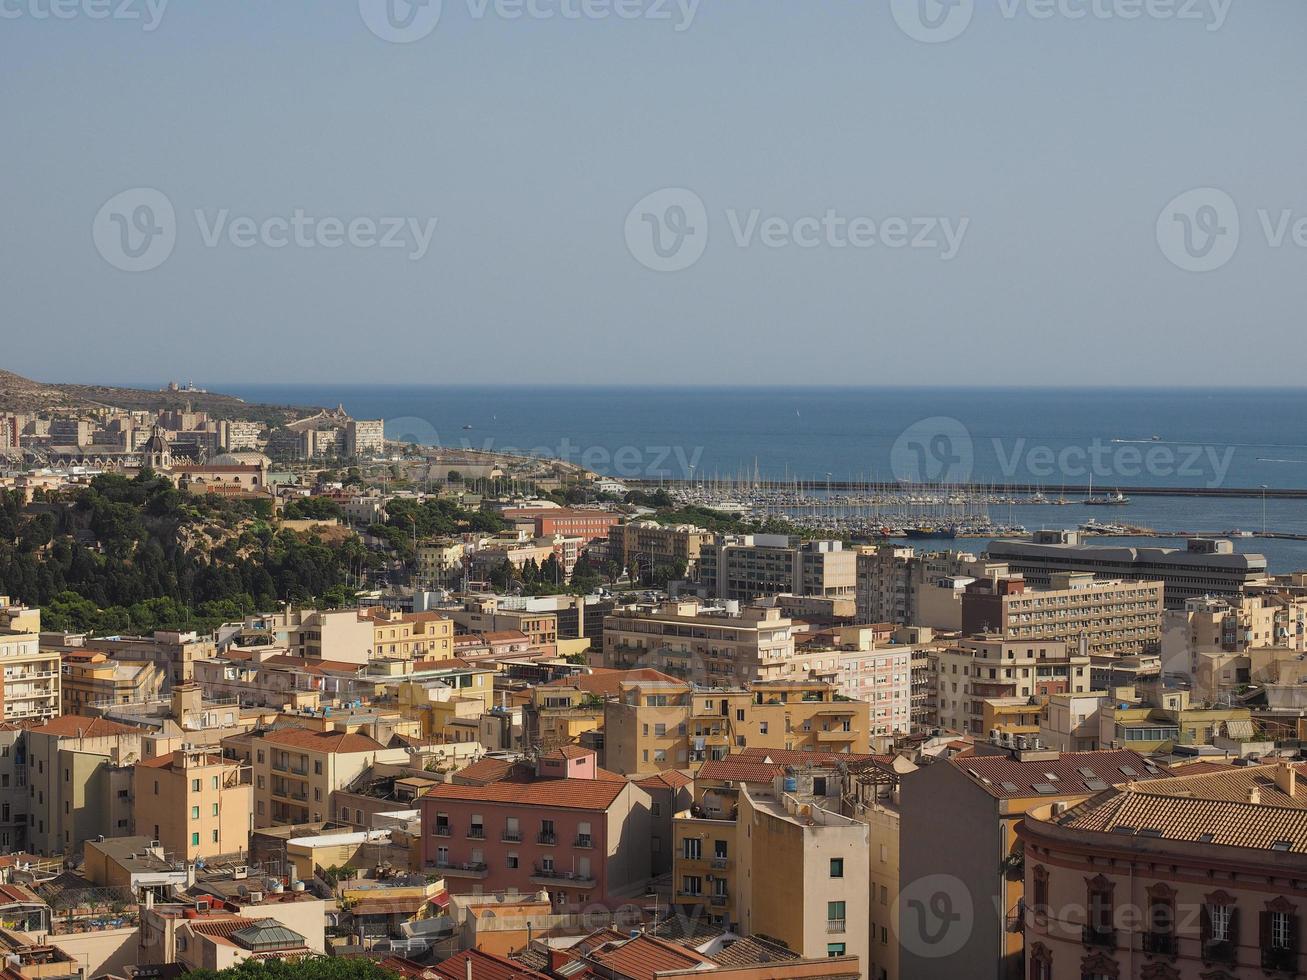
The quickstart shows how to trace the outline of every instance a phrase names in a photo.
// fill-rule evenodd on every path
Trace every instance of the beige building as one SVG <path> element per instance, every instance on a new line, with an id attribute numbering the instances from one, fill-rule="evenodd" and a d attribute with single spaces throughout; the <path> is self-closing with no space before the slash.
<path id="1" fill-rule="evenodd" d="M 853 598 L 856 586 L 856 553 L 844 550 L 841 541 L 803 541 L 783 535 L 737 535 L 701 547 L 698 565 L 699 579 L 711 594 L 725 600 L 751 601 L 784 593 L 832 598 Z"/>
<path id="2" fill-rule="evenodd" d="M 157 840 L 167 853 L 188 861 L 222 855 L 236 855 L 246 851 L 252 826 L 253 794 L 249 767 L 208 750 L 183 749 L 137 763 L 134 769 L 133 790 L 133 809 L 136 832 Z"/>
<path id="3" fill-rule="evenodd" d="M 420 545 L 417 550 L 417 584 L 419 588 L 430 589 L 451 587 L 458 584 L 463 574 L 463 562 L 465 550 L 462 542 L 452 541 L 438 541 Z"/>
<path id="4" fill-rule="evenodd" d="M 738 686 L 759 680 L 788 678 L 795 651 L 792 622 L 775 607 L 752 606 L 740 608 L 730 604 L 720 609 L 702 607 L 697 601 L 668 601 L 652 607 L 646 606 L 619 609 L 604 619 L 602 666 L 621 669 L 649 667 L 694 683 L 709 686 Z"/>
<path id="5" fill-rule="evenodd" d="M 1307 969 L 1301 937 L 1302 911 L 1307 904 L 1307 843 L 1301 835 L 1307 801 L 1300 768 L 1283 763 L 1141 782 L 1123 781 L 1083 802 L 1051 799 L 1028 811 L 1018 830 L 1025 846 L 1024 868 L 1026 904 L 1021 917 L 1028 977 L 1039 980 L 1068 976 L 1178 980 L 1249 980 L 1300 975 Z"/>
<path id="6" fill-rule="evenodd" d="M 1098 580 L 1091 572 L 1055 572 L 1050 576 L 1051 588 L 1030 591 L 1021 577 L 977 581 L 968 586 L 962 599 L 963 633 L 993 633 L 1012 640 L 1061 641 L 1072 647 L 1079 645 L 1095 661 L 1109 661 L 1150 652 L 1160 644 L 1163 607 L 1163 584 L 1159 581 Z"/>
<path id="7" fill-rule="evenodd" d="M 80 855 L 83 843 L 99 835 L 110 837 L 130 834 L 132 815 L 132 765 L 142 758 L 142 730 L 99 718 L 63 715 L 27 732 L 27 775 L 30 797 L 28 840 L 30 849 L 43 854 Z"/>
<path id="8" fill-rule="evenodd" d="M 968 637 L 937 653 L 936 701 L 939 725 L 978 736 L 986 736 L 984 703 L 986 699 L 1035 699 L 1039 702 L 1055 694 L 1082 694 L 1090 689 L 1090 659 L 1060 641 L 1021 640 L 992 637 Z"/>
<path id="9" fill-rule="evenodd" d="M 549 646 L 557 643 L 559 634 L 557 613 L 553 611 L 505 608 L 498 596 L 476 596 L 466 600 L 463 610 L 450 612 L 451 619 L 462 629 L 470 633 L 482 634 L 521 631 L 533 646 Z"/>
<path id="10" fill-rule="evenodd" d="M 1105 691 L 1087 691 L 1080 693 L 1064 693 L 1051 695 L 1044 704 L 1041 711 L 1038 736 L 1045 747 L 1053 751 L 1066 752 L 1095 751 L 1100 747 L 1099 708 L 1110 695 Z"/>
<path id="11" fill-rule="evenodd" d="M 94 642 L 95 648 L 118 660 L 132 662 L 148 662 L 156 664 L 164 671 L 166 687 L 194 680 L 194 665 L 196 661 L 210 658 L 215 655 L 216 647 L 212 641 L 193 632 L 167 631 L 160 630 L 147 637 L 131 637 L 97 638 Z"/>
<path id="12" fill-rule="evenodd" d="M 1278 649 L 1299 654 L 1307 650 L 1307 598 L 1287 590 L 1257 590 L 1251 594 L 1221 597 L 1204 597 L 1187 600 L 1181 609 L 1168 610 L 1165 614 L 1161 644 L 1162 670 L 1166 674 L 1197 676 L 1203 654 L 1248 654 L 1255 650 Z"/>
<path id="13" fill-rule="evenodd" d="M 334 731 L 313 731 L 303 728 L 283 728 L 227 739 L 224 744 L 245 757 L 251 767 L 254 792 L 254 827 L 259 828 L 327 819 L 330 813 L 331 793 L 348 785 L 374 763 L 405 764 L 409 757 L 405 748 L 388 749 L 367 735 Z"/>
<path id="14" fill-rule="evenodd" d="M 142 661 L 137 662 L 116 660 L 97 650 L 69 651 L 63 655 L 62 699 L 64 712 L 75 714 L 90 713 L 90 709 L 104 709 L 113 705 L 142 704 L 158 700 L 164 687 L 166 678 L 163 670 L 156 662 Z"/>
<path id="15" fill-rule="evenodd" d="M 359 611 L 359 618 L 371 624 L 373 631 L 370 656 L 374 658 L 397 658 L 405 660 L 419 660 L 442 661 L 452 658 L 454 625 L 452 620 L 437 612 L 401 613 L 379 607 Z"/>
<path id="16" fill-rule="evenodd" d="M 2 628 L 0 632 L 0 663 L 3 667 L 3 678 L 0 682 L 0 720 L 7 722 L 52 718 L 60 714 L 60 657 L 58 652 L 40 650 L 39 634 L 11 628 Z"/>
<path id="17" fill-rule="evenodd" d="M 648 573 L 661 565 L 684 565 L 688 571 L 696 567 L 703 547 L 712 543 L 716 537 L 712 532 L 689 525 L 664 525 L 648 520 L 636 520 L 609 528 L 608 548 L 609 558 L 632 572 Z"/>
<path id="18" fill-rule="evenodd" d="M 967 585 L 976 580 L 1007 576 L 1007 563 L 990 561 L 966 552 L 917 553 L 911 546 L 883 545 L 858 549 L 856 569 L 856 599 L 859 622 L 867 623 L 884 622 L 899 625 L 922 626 L 945 630 L 961 630 L 961 596 Z"/>

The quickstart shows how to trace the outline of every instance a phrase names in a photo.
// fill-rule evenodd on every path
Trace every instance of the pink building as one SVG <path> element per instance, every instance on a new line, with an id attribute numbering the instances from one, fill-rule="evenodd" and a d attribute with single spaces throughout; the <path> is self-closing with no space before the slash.
<path id="1" fill-rule="evenodd" d="M 595 752 L 571 746 L 542 755 L 534 771 L 514 766 L 502 779 L 481 785 L 439 784 L 418 800 L 422 813 L 424 869 L 443 876 L 452 894 L 511 891 L 531 893 L 546 889 L 559 909 L 601 905 L 612 909 L 642 894 L 650 875 L 650 794 L 637 785 L 597 767 Z"/>

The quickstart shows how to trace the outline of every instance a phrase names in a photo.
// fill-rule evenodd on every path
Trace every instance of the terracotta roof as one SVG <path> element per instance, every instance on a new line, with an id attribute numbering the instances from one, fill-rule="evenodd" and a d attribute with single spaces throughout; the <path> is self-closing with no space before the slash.
<path id="1" fill-rule="evenodd" d="M 444 800 L 507 803 L 529 806 L 543 806 L 564 809 L 607 810 L 625 790 L 626 781 L 578 779 L 535 779 L 528 782 L 506 781 L 490 783 L 482 786 L 443 784 L 431 787 L 420 799 L 424 803 Z"/>
<path id="2" fill-rule="evenodd" d="M 263 739 L 274 744 L 291 746 L 325 752 L 338 753 L 349 753 L 382 751 L 384 747 L 369 736 L 357 733 L 329 732 L 322 732 L 301 728 L 290 727 L 267 732 L 262 735 Z"/>
<path id="3" fill-rule="evenodd" d="M 789 750 L 751 747 L 743 749 L 737 754 L 747 759 L 754 760 L 768 759 L 773 762 L 788 765 L 816 765 L 860 762 L 876 760 L 892 762 L 893 756 L 878 756 L 871 754 Z"/>
<path id="4" fill-rule="evenodd" d="M 563 745 L 550 750 L 544 754 L 542 758 L 553 759 L 575 759 L 592 757 L 597 754 L 592 750 L 573 745 Z"/>
<path id="5" fill-rule="evenodd" d="M 717 780 L 756 783 L 771 783 L 775 776 L 783 772 L 784 768 L 782 764 L 733 755 L 720 760 L 709 760 L 698 770 L 696 780 Z"/>
<path id="6" fill-rule="evenodd" d="M 1157 795 L 1190 796 L 1204 799 L 1237 802 L 1246 802 L 1252 789 L 1256 788 L 1262 804 L 1290 808 L 1307 809 L 1307 769 L 1295 764 L 1295 793 L 1291 796 L 1283 791 L 1275 780 L 1276 764 L 1255 766 L 1225 767 L 1211 771 L 1192 773 L 1187 769 L 1170 774 L 1165 779 L 1149 780 L 1146 792 Z"/>
<path id="7" fill-rule="evenodd" d="M 488 643 L 511 642 L 521 642 L 530 640 L 528 635 L 523 632 L 516 630 L 503 630 L 501 631 L 490 631 L 479 634 L 483 641 Z"/>
<path id="8" fill-rule="evenodd" d="M 676 790 L 694 782 L 693 778 L 677 770 L 666 770 L 651 776 L 648 776 L 636 781 L 637 785 L 647 790 L 662 790 L 667 789 Z"/>
<path id="9" fill-rule="evenodd" d="M 489 668 L 479 667 L 459 658 L 449 658 L 442 660 L 430 660 L 414 661 L 413 666 L 414 671 L 452 670 L 461 670 L 472 669 L 485 670 Z"/>
<path id="10" fill-rule="evenodd" d="M 435 974 L 447 980 L 466 980 L 468 959 L 472 961 L 472 974 L 475 980 L 518 980 L 518 978 L 539 978 L 547 980 L 547 974 L 538 973 L 512 961 L 480 950 L 468 950 L 434 965 L 431 969 Z"/>
<path id="11" fill-rule="evenodd" d="M 83 737 L 90 738 L 108 737 L 118 735 L 141 735 L 141 729 L 121 724 L 101 718 L 92 718 L 75 715 L 64 715 L 51 719 L 38 727 L 29 730 L 33 733 L 65 738 Z"/>
<path id="12" fill-rule="evenodd" d="M 352 673 L 360 673 L 366 669 L 366 664 L 329 660 L 302 658 L 289 655 L 274 655 L 264 659 L 263 664 L 280 667 L 286 667 L 311 673 L 320 673 L 330 671 L 336 671 Z"/>
<path id="13" fill-rule="evenodd" d="M 247 917 L 229 916 L 215 917 L 189 920 L 192 930 L 203 935 L 218 938 L 227 938 L 236 932 L 254 924 L 256 920 Z"/>
<path id="14" fill-rule="evenodd" d="M 683 681 L 652 668 L 638 668 L 629 670 L 596 669 L 591 673 L 574 675 L 549 682 L 544 687 L 570 687 L 603 697 L 616 697 L 620 692 L 622 683 L 634 681 L 663 681 L 683 687 L 689 687 Z"/>
<path id="15" fill-rule="evenodd" d="M 1104 791 L 1110 785 L 1128 780 L 1152 780 L 1168 775 L 1167 771 L 1134 751 L 1119 750 L 1060 754 L 1056 759 L 1021 761 L 1008 754 L 972 754 L 950 758 L 947 762 L 974 780 L 977 785 L 996 798 L 1003 799 L 1046 796 L 1087 796 Z"/>
<path id="16" fill-rule="evenodd" d="M 711 965 L 712 961 L 686 948 L 646 935 L 641 935 L 621 943 L 600 947 L 590 954 L 589 959 L 617 975 L 635 980 L 654 980 L 657 975 L 664 972 L 696 969 L 705 964 Z"/>
<path id="17" fill-rule="evenodd" d="M 759 937 L 746 937 L 729 943 L 719 952 L 712 957 L 715 962 L 724 967 L 747 967 L 776 962 L 800 959 L 800 955 L 779 942 Z"/>
<path id="18" fill-rule="evenodd" d="M 507 777 L 513 768 L 513 763 L 499 758 L 489 757 L 485 757 L 454 773 L 454 778 L 481 785 L 499 781 Z"/>

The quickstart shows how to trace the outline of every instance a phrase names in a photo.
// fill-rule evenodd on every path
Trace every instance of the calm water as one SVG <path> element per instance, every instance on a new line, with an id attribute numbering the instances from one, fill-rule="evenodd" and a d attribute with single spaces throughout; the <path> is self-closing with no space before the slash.
<path id="1" fill-rule="evenodd" d="M 388 436 L 444 446 L 526 452 L 566 458 L 603 473 L 627 478 L 670 479 L 751 476 L 778 479 L 890 480 L 1040 484 L 1055 498 L 1063 485 L 1094 483 L 1095 491 L 1144 486 L 1307 487 L 1307 390 L 808 388 L 645 388 L 633 387 L 245 385 L 230 390 L 249 400 L 343 406 L 355 417 L 386 419 Z M 1136 498 L 1127 508 L 993 507 L 993 517 L 1033 527 L 1073 526 L 1091 517 L 1172 531 L 1260 530 L 1264 523 L 1261 499 Z M 1277 570 L 1307 566 L 1307 542 L 1237 541 L 1238 549 L 1264 552 Z M 1267 500 L 1264 519 L 1271 530 L 1307 534 L 1307 502 Z"/>

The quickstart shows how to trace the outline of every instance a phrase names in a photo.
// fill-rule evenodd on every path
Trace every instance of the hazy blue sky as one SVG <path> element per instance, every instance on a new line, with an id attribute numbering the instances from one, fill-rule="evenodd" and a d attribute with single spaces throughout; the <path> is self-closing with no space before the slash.
<path id="1" fill-rule="evenodd" d="M 589 0 L 588 16 L 566 17 L 582 0 L 539 0 L 519 18 L 508 1 L 446 0 L 434 30 L 406 44 L 381 40 L 374 0 L 172 0 L 155 26 L 145 0 L 60 0 L 69 19 L 46 17 L 51 0 L 0 0 L 0 130 L 3 134 L 3 366 L 46 380 L 260 380 L 816 383 L 1301 383 L 1307 272 L 1307 214 L 1307 5 L 1298 0 L 986 0 L 951 10 L 925 0 L 927 20 L 914 22 L 915 0 L 703 0 L 693 12 L 661 0 L 620 0 L 636 18 L 596 17 L 618 0 Z M 246 224 L 291 217 L 297 208 L 311 219 L 404 219 L 391 248 L 376 247 L 365 227 L 338 249 L 288 242 L 275 221 L 243 248 Z M 112 237 L 161 229 L 157 195 L 101 210 L 116 194 L 141 187 L 158 191 L 175 210 L 175 248 L 155 269 L 129 273 Z M 705 211 L 677 212 L 680 190 L 628 215 L 640 199 L 665 187 L 690 189 Z M 682 227 L 693 251 L 675 254 L 680 271 L 655 271 Z M 421 34 L 431 12 L 394 1 Z M 853 219 L 874 245 L 841 247 Z M 332 241 L 333 229 L 316 224 L 300 241 Z M 655 220 L 662 220 L 664 254 L 650 250 Z M 144 19 L 92 16 L 120 6 Z M 937 16 L 953 41 L 922 26 Z M 924 247 L 892 247 L 901 231 Z"/>

